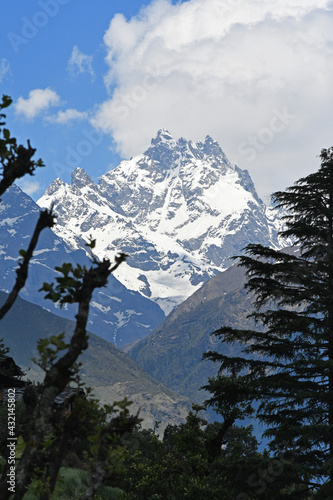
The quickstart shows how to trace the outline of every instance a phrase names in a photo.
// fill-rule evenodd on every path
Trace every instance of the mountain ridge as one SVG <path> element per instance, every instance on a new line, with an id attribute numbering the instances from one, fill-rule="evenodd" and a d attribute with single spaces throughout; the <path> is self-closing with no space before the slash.
<path id="1" fill-rule="evenodd" d="M 119 346 L 122 346 L 143 337 L 164 319 L 164 314 L 158 306 L 137 292 L 128 290 L 111 274 L 106 288 L 95 290 L 91 304 L 88 328 Z M 18 187 L 14 185 L 7 192 L 3 194 L 0 205 L 0 290 L 8 292 L 12 289 L 16 276 L 15 271 L 18 265 L 20 249 L 27 249 L 39 215 L 40 209 L 36 203 Z M 82 247 L 74 250 L 67 245 L 60 236 L 55 234 L 51 229 L 46 228 L 41 234 L 35 251 L 29 267 L 28 277 L 25 287 L 20 293 L 21 297 L 66 318 L 73 318 L 76 313 L 75 306 L 69 305 L 61 309 L 54 306 L 52 301 L 44 301 L 43 294 L 38 291 L 42 286 L 44 282 L 52 282 L 58 275 L 54 268 L 61 265 L 65 262 L 70 262 L 74 267 L 77 263 L 90 267 L 92 263 L 90 258 L 87 254 L 85 245 L 86 241 L 82 237 Z"/>
<path id="2" fill-rule="evenodd" d="M 279 248 L 277 220 L 268 213 L 264 204 L 256 192 L 255 187 L 248 172 L 232 165 L 217 142 L 207 135 L 203 142 L 188 141 L 182 137 L 176 141 L 166 129 L 160 129 L 148 148 L 143 154 L 122 162 L 119 166 L 103 175 L 96 185 L 82 169 L 73 170 L 71 186 L 59 180 L 53 182 L 38 203 L 42 207 L 49 207 L 52 202 L 58 215 L 58 223 L 55 231 L 74 249 L 82 248 L 82 242 L 91 232 L 96 240 L 96 255 L 111 257 L 118 249 L 130 255 L 127 261 L 116 276 L 126 287 L 137 292 L 155 302 L 167 313 L 197 290 L 206 281 L 231 265 L 230 257 L 241 252 L 248 243 L 260 243 Z"/>
<path id="3" fill-rule="evenodd" d="M 185 420 L 186 415 L 190 408 L 190 402 L 183 397 L 176 394 L 159 382 L 155 380 L 143 370 L 122 351 L 112 344 L 93 333 L 89 332 L 88 349 L 82 353 L 79 359 L 82 363 L 81 372 L 81 378 L 88 386 L 92 387 L 96 396 L 100 399 L 101 403 L 111 404 L 126 397 L 134 403 L 130 410 L 134 413 L 140 409 L 140 417 L 144 418 L 143 427 L 152 428 L 156 420 L 162 420 L 163 429 L 167 423 L 179 423 Z M 10 348 L 10 355 L 21 368 L 28 370 L 27 376 L 30 380 L 41 381 L 43 377 L 43 371 L 32 362 L 32 358 L 37 356 L 37 340 L 65 332 L 67 342 L 75 329 L 75 321 L 60 317 L 48 311 L 19 297 L 12 308 L 0 322 L 0 339 L 4 337 L 5 346 Z M 0 292 L 0 305 L 6 300 L 7 294 Z"/>
<path id="4" fill-rule="evenodd" d="M 238 346 L 234 345 L 221 344 L 220 340 L 211 335 L 214 331 L 223 326 L 231 326 L 235 328 L 257 329 L 254 320 L 247 317 L 253 310 L 253 296 L 244 290 L 244 285 L 246 281 L 244 269 L 235 264 L 229 268 L 211 279 L 185 301 L 173 310 L 154 331 L 133 345 L 125 347 L 127 354 L 149 374 L 176 392 L 197 402 L 201 403 L 207 395 L 199 388 L 207 383 L 208 378 L 216 375 L 219 367 L 210 361 L 202 361 L 202 354 L 209 350 L 215 350 L 224 354 L 230 354 L 237 355 Z"/>

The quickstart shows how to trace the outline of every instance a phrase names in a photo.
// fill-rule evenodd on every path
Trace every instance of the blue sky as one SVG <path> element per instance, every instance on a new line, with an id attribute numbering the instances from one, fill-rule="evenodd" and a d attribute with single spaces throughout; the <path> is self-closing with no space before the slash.
<path id="1" fill-rule="evenodd" d="M 5 68 L 10 66 L 0 82 L 1 94 L 11 95 L 15 103 L 22 96 L 27 99 L 31 90 L 50 88 L 60 96 L 60 103 L 52 109 L 52 114 L 62 109 L 76 109 L 82 112 L 92 109 L 106 98 L 108 93 L 103 80 L 107 67 L 104 60 L 105 52 L 103 37 L 113 16 L 119 11 L 129 18 L 136 15 L 144 1 L 88 1 L 70 0 L 62 5 L 56 0 L 50 2 L 17 0 L 14 5 L 9 2 L 3 5 L 2 14 L 6 22 L 1 31 L 0 51 L 0 62 L 5 59 Z M 110 166 L 116 166 L 120 159 L 111 137 L 107 134 L 95 139 L 97 146 L 92 147 L 91 154 L 74 156 L 68 166 L 65 159 L 69 151 L 77 151 L 77 145 L 86 140 L 83 131 L 91 132 L 92 128 L 87 119 L 67 125 L 55 124 L 45 122 L 45 111 L 33 119 L 27 119 L 24 115 L 15 113 L 12 106 L 6 115 L 12 132 L 24 143 L 28 137 L 47 166 L 25 182 L 20 184 L 37 199 L 51 181 L 58 176 L 68 182 L 75 162 L 89 172 L 96 181 Z M 80 52 L 93 55 L 93 74 L 89 73 L 85 67 L 72 71 L 67 66 L 75 46 L 79 47 Z M 34 192 L 39 183 L 40 188 Z"/>
<path id="2" fill-rule="evenodd" d="M 171 2 L 167 0 L 140 1 L 78 0 L 17 0 L 2 5 L 2 28 L 0 38 L 0 92 L 12 96 L 14 104 L 8 114 L 8 126 L 22 143 L 29 138 L 47 167 L 20 185 L 37 200 L 54 178 L 60 177 L 68 183 L 74 166 L 83 167 L 95 181 L 121 160 L 142 153 L 159 128 L 167 128 L 174 137 L 201 140 L 208 134 L 217 139 L 232 162 L 249 171 L 261 196 L 282 188 L 317 168 L 319 149 L 333 145 L 333 85 L 333 2 L 328 0 L 193 0 Z"/>

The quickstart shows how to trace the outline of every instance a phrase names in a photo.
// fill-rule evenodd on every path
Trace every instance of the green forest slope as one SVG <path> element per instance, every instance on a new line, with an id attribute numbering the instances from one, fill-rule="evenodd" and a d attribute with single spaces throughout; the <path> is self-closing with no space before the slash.
<path id="1" fill-rule="evenodd" d="M 171 389 L 195 401 L 201 402 L 206 394 L 199 390 L 202 385 L 206 384 L 208 377 L 215 375 L 218 367 L 209 361 L 201 361 L 203 352 L 213 349 L 227 353 L 237 350 L 237 346 L 220 345 L 210 334 L 223 325 L 228 325 L 236 328 L 255 327 L 252 320 L 247 319 L 247 315 L 253 311 L 252 302 L 252 297 L 244 291 L 245 276 L 243 269 L 235 265 L 210 280 L 184 302 L 175 309 L 152 334 L 139 341 L 128 350 L 128 355 L 152 376 L 166 385 Z"/>

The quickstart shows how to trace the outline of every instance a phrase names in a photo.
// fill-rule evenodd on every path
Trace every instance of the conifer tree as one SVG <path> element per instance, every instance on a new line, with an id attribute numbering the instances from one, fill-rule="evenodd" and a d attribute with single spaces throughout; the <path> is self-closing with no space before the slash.
<path id="1" fill-rule="evenodd" d="M 252 384 L 253 391 L 248 400 L 260 400 L 257 416 L 267 427 L 266 435 L 270 438 L 270 448 L 278 454 L 290 449 L 300 482 L 297 487 L 289 487 L 290 498 L 308 498 L 311 490 L 315 498 L 333 498 L 333 147 L 321 151 L 321 165 L 318 171 L 299 180 L 285 191 L 274 193 L 273 198 L 278 208 L 289 214 L 284 216 L 285 228 L 281 233 L 281 237 L 291 237 L 295 243 L 293 247 L 279 251 L 257 244 L 248 245 L 244 256 L 238 257 L 240 265 L 246 268 L 247 281 L 246 288 L 255 295 L 255 311 L 251 316 L 264 327 L 264 331 L 239 330 L 223 327 L 214 332 L 224 343 L 240 343 L 242 355 L 232 358 L 213 352 L 206 353 L 205 357 L 221 363 L 220 372 L 234 376 L 236 372 Z"/>

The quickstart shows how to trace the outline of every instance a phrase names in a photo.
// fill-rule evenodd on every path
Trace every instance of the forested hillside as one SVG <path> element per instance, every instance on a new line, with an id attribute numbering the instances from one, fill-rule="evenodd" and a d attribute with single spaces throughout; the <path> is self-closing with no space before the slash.
<path id="1" fill-rule="evenodd" d="M 132 411 L 140 411 L 144 428 L 152 427 L 157 420 L 163 422 L 163 429 L 168 423 L 177 424 L 184 420 L 191 406 L 189 401 L 180 397 L 152 378 L 126 355 L 112 344 L 94 334 L 89 331 L 89 347 L 81 356 L 82 367 L 81 371 L 83 380 L 88 386 L 93 388 L 94 394 L 100 399 L 101 403 L 108 403 L 128 397 L 133 403 Z M 0 338 L 6 339 L 6 346 L 10 348 L 10 354 L 16 362 L 25 372 L 28 379 L 42 381 L 44 372 L 31 360 L 37 356 L 37 341 L 41 338 L 49 338 L 64 331 L 68 340 L 72 334 L 75 326 L 74 321 L 64 319 L 22 299 L 18 298 L 12 309 L 0 322 Z M 8 296 L 0 292 L 0 307 Z"/>
<path id="2" fill-rule="evenodd" d="M 246 317 L 253 311 L 252 301 L 253 297 L 244 291 L 245 277 L 243 269 L 235 265 L 213 278 L 173 311 L 153 333 L 137 343 L 128 350 L 129 356 L 139 364 L 143 369 L 175 391 L 197 402 L 202 401 L 205 396 L 204 391 L 200 391 L 200 387 L 205 384 L 209 377 L 215 375 L 218 367 L 208 361 L 202 361 L 203 353 L 211 349 L 217 349 L 229 354 L 238 352 L 238 346 L 221 346 L 210 334 L 222 325 L 232 325 L 236 328 L 254 327 L 254 321 Z"/>

